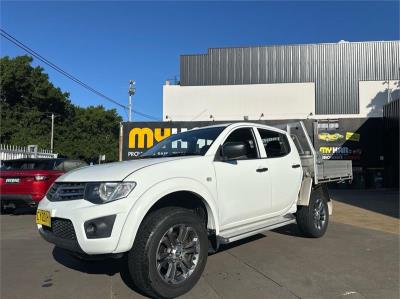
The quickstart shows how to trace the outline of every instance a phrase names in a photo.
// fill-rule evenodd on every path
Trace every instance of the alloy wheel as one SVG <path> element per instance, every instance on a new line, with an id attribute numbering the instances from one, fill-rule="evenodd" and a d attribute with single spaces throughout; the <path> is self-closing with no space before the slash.
<path id="1" fill-rule="evenodd" d="M 320 230 L 325 226 L 326 220 L 326 211 L 325 206 L 322 199 L 318 198 L 315 202 L 313 213 L 314 224 L 317 229 Z"/>
<path id="2" fill-rule="evenodd" d="M 195 269 L 199 260 L 200 250 L 200 241 L 194 228 L 188 225 L 183 224 L 179 224 L 173 226 L 166 231 L 159 243 L 156 253 L 156 265 L 158 274 L 163 280 L 165 282 L 169 284 L 178 284 L 188 279 Z"/>

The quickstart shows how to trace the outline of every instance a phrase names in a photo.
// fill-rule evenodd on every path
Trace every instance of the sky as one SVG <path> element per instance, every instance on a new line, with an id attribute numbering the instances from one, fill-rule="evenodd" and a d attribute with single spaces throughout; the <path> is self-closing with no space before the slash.
<path id="1" fill-rule="evenodd" d="M 183 54 L 197 54 L 206 53 L 208 48 L 242 46 L 334 42 L 343 41 L 399 40 L 399 2 L 324 1 L 260 2 L 197 2 L 191 1 L 169 2 L 127 2 L 91 2 L 71 1 L 67 2 L 1 1 L 1 28 L 55 64 L 95 89 L 126 106 L 128 101 L 128 83 L 131 78 L 136 81 L 136 92 L 133 102 L 133 109 L 153 116 L 157 119 L 162 120 L 162 87 L 165 81 L 179 75 L 179 57 Z M 69 93 L 71 102 L 82 107 L 101 104 L 108 109 L 115 108 L 125 121 L 128 115 L 123 109 L 94 94 L 35 59 L 33 64 L 43 66 L 54 85 Z M 0 51 L 2 57 L 6 55 L 13 57 L 26 53 L 1 37 Z M 139 121 L 149 120 L 134 113 L 133 119 Z"/>

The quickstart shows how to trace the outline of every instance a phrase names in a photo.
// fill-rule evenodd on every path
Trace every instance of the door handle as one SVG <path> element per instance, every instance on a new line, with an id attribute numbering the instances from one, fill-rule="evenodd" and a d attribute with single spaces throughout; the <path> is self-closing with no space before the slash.
<path id="1" fill-rule="evenodd" d="M 292 168 L 299 168 L 300 166 L 300 164 L 294 164 L 293 163 Z"/>
<path id="2" fill-rule="evenodd" d="M 266 168 L 257 168 L 256 171 L 259 172 L 264 172 L 268 171 L 268 168 L 264 167 Z"/>

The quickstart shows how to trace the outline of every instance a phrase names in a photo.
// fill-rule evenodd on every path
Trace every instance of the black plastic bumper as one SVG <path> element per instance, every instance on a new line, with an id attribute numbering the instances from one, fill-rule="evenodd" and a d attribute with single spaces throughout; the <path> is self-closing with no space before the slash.
<path id="1" fill-rule="evenodd" d="M 29 194 L 0 194 L 0 200 L 15 200 L 28 201 L 32 201 L 32 196 Z"/>
<path id="2" fill-rule="evenodd" d="M 40 235 L 47 241 L 53 244 L 57 247 L 61 248 L 70 252 L 74 256 L 80 259 L 87 261 L 97 261 L 104 260 L 110 258 L 119 258 L 123 257 L 123 253 L 100 254 L 90 255 L 85 253 L 81 248 L 76 240 L 71 240 L 60 238 L 54 235 L 51 231 L 45 230 L 41 228 L 39 231 Z"/>
<path id="3" fill-rule="evenodd" d="M 16 205 L 16 206 L 21 205 L 25 205 L 32 206 L 36 207 L 38 204 L 38 202 L 33 200 L 31 195 L 29 194 L 0 194 L 0 198 L 2 205 L 12 203 Z"/>
<path id="4" fill-rule="evenodd" d="M 78 241 L 74 240 L 66 239 L 55 236 L 53 232 L 48 230 L 43 230 L 45 229 L 41 228 L 39 230 L 40 235 L 47 241 L 61 248 L 74 252 L 84 254 L 84 252 L 79 245 Z"/>

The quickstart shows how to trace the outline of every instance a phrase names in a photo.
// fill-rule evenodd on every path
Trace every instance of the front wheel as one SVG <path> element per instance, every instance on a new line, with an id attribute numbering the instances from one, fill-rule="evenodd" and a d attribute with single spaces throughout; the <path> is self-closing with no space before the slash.
<path id="1" fill-rule="evenodd" d="M 132 248 L 128 255 L 129 270 L 134 284 L 145 294 L 153 298 L 174 298 L 187 292 L 196 284 L 202 273 L 206 263 L 208 251 L 208 241 L 206 228 L 203 221 L 195 214 L 191 211 L 186 209 L 173 207 L 168 207 L 156 211 L 146 217 L 141 225 Z"/>
<path id="2" fill-rule="evenodd" d="M 327 230 L 329 219 L 328 201 L 329 199 L 323 187 L 320 187 L 315 189 L 311 192 L 309 204 L 308 206 L 298 206 L 298 210 L 296 214 L 297 222 L 298 226 L 300 230 L 305 236 L 314 238 L 318 238 L 323 236 Z"/>

